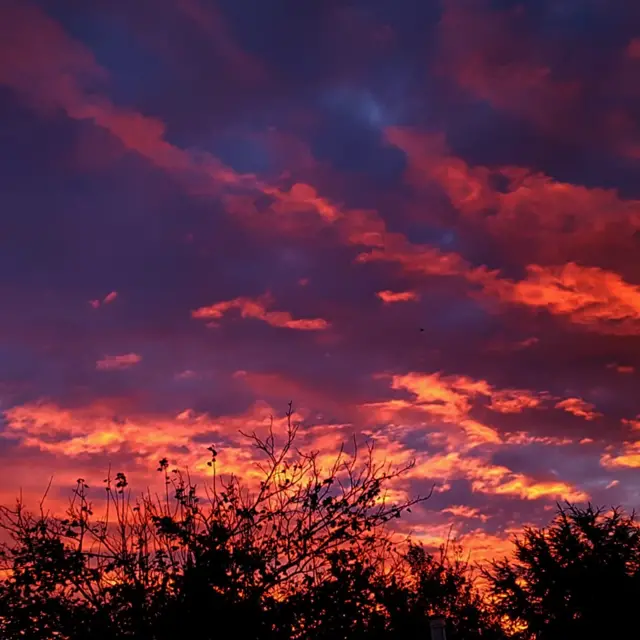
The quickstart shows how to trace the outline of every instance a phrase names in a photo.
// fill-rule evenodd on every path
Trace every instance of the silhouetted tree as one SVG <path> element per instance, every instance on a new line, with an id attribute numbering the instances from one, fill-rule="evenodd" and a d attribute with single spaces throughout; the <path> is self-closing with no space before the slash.
<path id="1" fill-rule="evenodd" d="M 633 516 L 616 509 L 607 512 L 590 506 L 582 508 L 570 504 L 558 508 L 558 513 L 548 528 L 527 528 L 522 537 L 516 540 L 514 558 L 496 562 L 488 573 L 497 612 L 503 615 L 519 637 L 543 640 L 596 637 L 621 638 L 637 627 L 637 603 L 640 597 L 640 529 Z"/>
<path id="2" fill-rule="evenodd" d="M 430 554 L 422 546 L 410 545 L 406 558 L 409 566 L 409 582 L 406 601 L 407 615 L 399 618 L 408 620 L 411 626 L 403 637 L 417 636 L 425 618 L 442 617 L 447 620 L 447 638 L 451 640 L 475 640 L 479 638 L 494 640 L 505 637 L 503 631 L 496 616 L 483 600 L 475 584 L 475 577 L 467 561 L 463 558 L 462 549 L 459 545 L 448 543 L 441 548 L 439 555 Z"/>
<path id="3" fill-rule="evenodd" d="M 79 478 L 66 518 L 56 518 L 41 509 L 39 514 L 29 514 L 19 502 L 15 508 L 1 508 L 0 525 L 11 539 L 0 548 L 5 575 L 0 584 L 0 638 L 131 638 L 218 637 L 221 625 L 246 638 L 351 637 L 351 632 L 389 629 L 389 615 L 382 609 L 380 591 L 393 580 L 390 559 L 397 557 L 386 524 L 424 497 L 393 504 L 384 497 L 387 486 L 410 467 L 396 468 L 376 462 L 371 448 L 348 455 L 342 449 L 328 470 L 320 467 L 317 452 L 302 453 L 293 446 L 299 426 L 291 421 L 290 408 L 284 442 L 279 447 L 272 429 L 263 439 L 254 433 L 246 435 L 263 457 L 260 484 L 251 491 L 234 477 L 221 478 L 216 471 L 217 450 L 210 446 L 211 482 L 200 496 L 188 475 L 170 469 L 167 459 L 161 459 L 158 468 L 167 486 L 163 498 L 149 494 L 133 499 L 124 473 L 106 479 L 107 510 L 103 518 L 95 518 L 86 482 Z"/>
<path id="4" fill-rule="evenodd" d="M 294 445 L 298 431 L 290 406 L 282 445 L 278 445 L 272 427 L 263 438 L 254 433 L 244 435 L 261 455 L 258 467 L 260 479 L 250 486 L 218 473 L 217 449 L 209 447 L 211 476 L 200 493 L 188 474 L 171 468 L 166 458 L 157 466 L 165 485 L 162 497 L 148 492 L 134 499 L 124 473 L 110 474 L 105 481 L 106 505 L 104 516 L 97 517 L 89 497 L 91 490 L 83 478 L 78 480 L 65 518 L 46 513 L 43 500 L 37 513 L 28 513 L 22 503 L 0 509 L 0 530 L 8 540 L 0 546 L 0 639 L 174 640 L 183 637 L 206 640 L 228 635 L 231 629 L 237 637 L 272 640 L 397 640 L 427 636 L 431 616 L 446 616 L 450 640 L 498 639 L 504 637 L 495 617 L 480 598 L 468 566 L 457 547 L 445 546 L 438 557 L 421 547 L 399 540 L 388 523 L 428 496 L 393 504 L 386 496 L 387 488 L 412 466 L 396 467 L 376 461 L 372 447 L 347 453 L 342 448 L 331 464 L 321 465 L 318 452 L 303 453 Z"/>

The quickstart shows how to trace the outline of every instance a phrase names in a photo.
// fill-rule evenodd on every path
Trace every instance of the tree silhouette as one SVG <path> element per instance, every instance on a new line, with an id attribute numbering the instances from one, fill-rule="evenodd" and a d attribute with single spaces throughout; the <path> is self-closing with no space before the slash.
<path id="1" fill-rule="evenodd" d="M 548 528 L 527 528 L 522 537 L 516 540 L 514 558 L 495 562 L 488 574 L 497 609 L 517 632 L 518 637 L 551 640 L 563 638 L 610 637 L 625 637 L 629 630 L 637 627 L 637 603 L 640 596 L 640 530 L 633 514 L 627 515 L 619 508 L 608 512 L 589 506 L 582 508 L 569 504 L 558 508 L 558 513 Z"/>
<path id="2" fill-rule="evenodd" d="M 451 640 L 474 640 L 481 638 L 488 640 L 503 638 L 504 634 L 497 618 L 484 601 L 475 585 L 474 576 L 460 546 L 448 543 L 441 548 L 439 556 L 427 553 L 423 547 L 410 545 L 406 558 L 409 566 L 409 587 L 407 591 L 407 613 L 403 618 L 413 622 L 404 637 L 417 636 L 425 618 L 438 617 L 447 619 L 447 638 Z"/>
<path id="3" fill-rule="evenodd" d="M 303 453 L 294 446 L 299 425 L 292 423 L 290 407 L 284 441 L 279 446 L 272 428 L 263 439 L 254 433 L 244 434 L 262 456 L 260 484 L 250 489 L 235 478 L 217 474 L 217 450 L 210 446 L 211 477 L 201 496 L 188 474 L 170 468 L 166 458 L 159 461 L 158 469 L 166 484 L 163 498 L 148 493 L 133 499 L 125 474 L 119 473 L 104 480 L 108 506 L 103 517 L 94 516 L 88 483 L 79 478 L 66 517 L 60 519 L 44 511 L 29 514 L 22 504 L 0 510 L 0 526 L 11 539 L 0 548 L 4 576 L 0 582 L 0 638 L 17 638 L 145 638 L 161 640 L 178 637 L 215 638 L 226 628 L 245 638 L 320 638 L 394 637 L 410 617 L 420 617 L 420 631 L 427 634 L 429 607 L 413 605 L 420 599 L 409 595 L 419 571 L 415 551 L 408 555 L 393 540 L 388 523 L 428 496 L 396 503 L 386 499 L 386 489 L 412 465 L 399 468 L 376 462 L 372 447 L 348 454 L 342 449 L 328 469 L 320 465 L 317 452 Z"/>

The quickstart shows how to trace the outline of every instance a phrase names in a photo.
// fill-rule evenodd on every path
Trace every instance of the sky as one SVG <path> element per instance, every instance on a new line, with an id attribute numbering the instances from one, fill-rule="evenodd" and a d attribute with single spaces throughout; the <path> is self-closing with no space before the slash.
<path id="1" fill-rule="evenodd" d="M 402 525 L 421 541 L 436 544 L 452 532 L 478 559 L 501 554 L 522 526 L 545 524 L 560 500 L 640 506 L 640 4 L 632 0 L 308 0 L 1 0 L 0 19 L 0 461 L 4 472 L 0 499 L 11 502 L 19 492 L 36 501 L 54 476 L 48 499 L 61 506 L 78 476 L 99 488 L 108 468 L 123 470 L 141 490 L 153 482 L 159 458 L 204 473 L 212 442 L 224 471 L 247 475 L 257 457 L 238 430 L 265 429 L 272 415 L 278 433 L 291 400 L 305 446 L 330 459 L 343 441 L 373 442 L 376 454 L 395 464 L 416 463 L 393 489 L 399 497 L 435 492 Z"/>

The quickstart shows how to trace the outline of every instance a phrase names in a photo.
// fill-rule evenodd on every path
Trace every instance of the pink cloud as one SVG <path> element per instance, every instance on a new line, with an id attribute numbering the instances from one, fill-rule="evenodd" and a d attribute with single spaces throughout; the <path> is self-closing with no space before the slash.
<path id="1" fill-rule="evenodd" d="M 629 58 L 634 59 L 640 59 L 640 38 L 633 38 L 629 43 L 627 50 L 627 54 Z"/>
<path id="2" fill-rule="evenodd" d="M 118 295 L 117 291 L 113 291 L 108 294 L 101 300 L 95 299 L 90 301 L 90 305 L 95 309 L 99 308 L 102 305 L 110 304 L 117 299 Z"/>
<path id="3" fill-rule="evenodd" d="M 106 355 L 101 359 L 96 362 L 96 369 L 104 371 L 111 370 L 127 369 L 141 362 L 142 358 L 139 354 L 133 353 L 126 353 L 128 354 L 114 355 Z"/>

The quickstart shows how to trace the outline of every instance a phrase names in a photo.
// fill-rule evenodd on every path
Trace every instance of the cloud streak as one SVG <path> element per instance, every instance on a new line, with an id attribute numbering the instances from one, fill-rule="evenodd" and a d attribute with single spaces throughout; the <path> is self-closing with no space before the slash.
<path id="1" fill-rule="evenodd" d="M 142 361 L 142 357 L 138 354 L 134 353 L 126 353 L 128 354 L 112 355 L 106 355 L 101 359 L 96 362 L 96 369 L 102 371 L 126 369 L 138 364 Z"/>
<path id="2" fill-rule="evenodd" d="M 312 331 L 325 330 L 330 326 L 328 322 L 322 318 L 294 319 L 287 311 L 268 311 L 267 308 L 273 304 L 272 296 L 266 295 L 256 299 L 239 297 L 232 300 L 224 301 L 192 311 L 192 318 L 210 320 L 209 326 L 217 326 L 216 321 L 221 319 L 231 310 L 238 309 L 242 318 L 252 318 L 259 319 L 274 327 L 285 328 L 304 331 Z"/>

